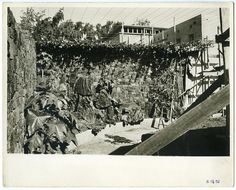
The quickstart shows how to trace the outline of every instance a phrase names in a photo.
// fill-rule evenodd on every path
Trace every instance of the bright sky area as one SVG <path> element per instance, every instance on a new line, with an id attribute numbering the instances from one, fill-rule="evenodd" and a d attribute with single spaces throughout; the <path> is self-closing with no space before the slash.
<path id="1" fill-rule="evenodd" d="M 174 17 L 175 19 L 175 24 L 178 24 L 195 16 L 202 14 L 202 23 L 203 33 L 207 36 L 211 38 L 216 34 L 216 29 L 219 24 L 219 7 L 207 7 L 209 8 L 201 7 L 170 7 L 164 7 L 166 8 L 155 6 L 157 7 L 149 6 L 124 6 L 124 4 L 121 6 L 104 6 L 101 3 L 99 6 L 88 4 L 84 4 L 82 5 L 78 4 L 72 7 L 67 5 L 64 9 L 64 20 L 70 19 L 75 22 L 79 21 L 86 22 L 96 25 L 97 23 L 104 24 L 109 20 L 114 21 L 120 21 L 125 23 L 123 24 L 132 24 L 138 19 L 147 19 L 151 22 L 151 26 L 168 28 L 174 26 Z M 64 6 L 55 5 L 48 7 L 42 5 L 39 7 L 33 7 L 36 11 L 40 11 L 45 10 L 45 17 L 50 17 L 54 16 L 57 11 Z M 20 21 L 20 17 L 22 14 L 22 12 L 26 10 L 26 7 L 10 7 L 18 23 Z"/>

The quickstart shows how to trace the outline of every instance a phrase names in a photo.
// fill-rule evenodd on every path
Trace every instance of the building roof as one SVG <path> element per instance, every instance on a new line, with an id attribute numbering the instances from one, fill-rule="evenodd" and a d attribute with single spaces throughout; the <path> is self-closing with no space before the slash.
<path id="1" fill-rule="evenodd" d="M 168 28 L 159 27 L 149 26 L 133 25 L 124 25 L 124 27 L 128 27 L 137 28 L 148 28 L 153 29 L 151 28 L 158 29 L 163 29 L 163 30 Z"/>

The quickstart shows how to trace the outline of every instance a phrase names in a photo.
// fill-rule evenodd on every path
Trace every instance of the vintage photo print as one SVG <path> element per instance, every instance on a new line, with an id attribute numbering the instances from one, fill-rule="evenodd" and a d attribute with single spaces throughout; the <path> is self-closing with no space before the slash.
<path id="1" fill-rule="evenodd" d="M 4 119 L 3 123 L 4 139 L 4 180 L 6 186 L 215 186 L 231 186 L 233 182 L 233 82 L 233 3 L 148 3 L 20 3 L 3 3 L 3 67 Z M 43 167 L 50 171 L 39 180 L 36 176 L 43 175 Z M 66 181 L 60 180 L 70 171 Z M 24 172 L 18 180 L 13 176 Z M 93 168 L 99 168 L 101 177 Z M 84 172 L 80 174 L 76 173 L 76 169 Z M 196 173 L 203 170 L 205 174 Z M 170 173 L 163 176 L 161 172 Z M 88 179 L 93 179 L 94 185 Z M 61 175 L 55 174 L 60 171 Z"/>

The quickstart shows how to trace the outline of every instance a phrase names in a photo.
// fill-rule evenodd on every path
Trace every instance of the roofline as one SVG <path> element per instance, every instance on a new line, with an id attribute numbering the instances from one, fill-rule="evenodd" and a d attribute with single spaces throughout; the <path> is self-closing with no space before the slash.
<path id="1" fill-rule="evenodd" d="M 169 29 L 167 28 L 161 27 L 147 26 L 133 25 L 124 25 L 125 28 L 125 26 L 129 27 L 142 28 L 149 28 L 152 29 L 150 28 L 159 29 Z"/>

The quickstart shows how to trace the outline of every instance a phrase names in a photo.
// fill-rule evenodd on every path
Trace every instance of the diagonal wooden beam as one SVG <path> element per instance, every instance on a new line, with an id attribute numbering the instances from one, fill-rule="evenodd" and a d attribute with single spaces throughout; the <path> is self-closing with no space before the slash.
<path id="1" fill-rule="evenodd" d="M 151 155 L 155 153 L 185 133 L 189 130 L 193 128 L 193 126 L 196 126 L 202 122 L 210 116 L 224 107 L 229 104 L 230 88 L 228 84 L 227 86 L 222 89 L 213 95 L 209 97 L 201 103 L 183 115 L 167 127 L 156 133 L 151 137 L 134 148 L 127 153 L 125 154 L 128 155 Z"/>

